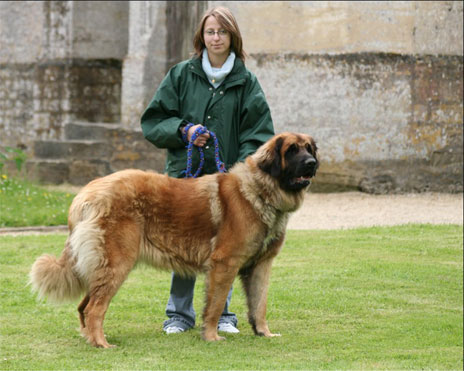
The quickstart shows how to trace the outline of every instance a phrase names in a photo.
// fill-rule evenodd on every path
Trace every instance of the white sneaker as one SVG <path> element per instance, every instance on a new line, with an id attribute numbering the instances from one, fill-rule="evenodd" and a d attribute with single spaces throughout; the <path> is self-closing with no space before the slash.
<path id="1" fill-rule="evenodd" d="M 218 331 L 234 334 L 234 333 L 238 333 L 240 332 L 236 327 L 231 324 L 226 322 L 223 322 L 218 324 Z"/>
<path id="2" fill-rule="evenodd" d="M 185 331 L 183 328 L 176 326 L 170 326 L 166 328 L 165 327 L 164 331 L 166 334 L 170 334 L 181 333 Z"/>

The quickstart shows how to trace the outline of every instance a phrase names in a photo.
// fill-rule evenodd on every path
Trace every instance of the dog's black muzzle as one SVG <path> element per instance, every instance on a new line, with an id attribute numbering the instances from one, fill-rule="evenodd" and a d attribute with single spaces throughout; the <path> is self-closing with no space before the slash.
<path id="1" fill-rule="evenodd" d="M 287 189 L 293 191 L 298 191 L 310 185 L 311 179 L 315 176 L 318 166 L 318 162 L 315 157 L 310 154 L 306 154 L 303 156 L 296 156 L 289 164 L 288 172 L 285 174 L 282 185 Z"/>

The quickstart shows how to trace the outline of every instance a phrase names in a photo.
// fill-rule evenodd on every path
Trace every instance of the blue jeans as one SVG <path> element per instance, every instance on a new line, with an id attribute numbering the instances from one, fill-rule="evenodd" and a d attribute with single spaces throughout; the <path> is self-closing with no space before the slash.
<path id="1" fill-rule="evenodd" d="M 193 305 L 193 297 L 196 278 L 185 278 L 173 273 L 172 278 L 170 294 L 166 309 L 166 314 L 169 319 L 163 322 L 163 328 L 165 329 L 171 326 L 176 326 L 187 330 L 194 327 L 196 314 Z M 233 288 L 231 288 L 227 298 L 224 310 L 218 322 L 226 322 L 230 323 L 236 327 L 238 322 L 236 315 L 228 310 L 230 303 Z"/>

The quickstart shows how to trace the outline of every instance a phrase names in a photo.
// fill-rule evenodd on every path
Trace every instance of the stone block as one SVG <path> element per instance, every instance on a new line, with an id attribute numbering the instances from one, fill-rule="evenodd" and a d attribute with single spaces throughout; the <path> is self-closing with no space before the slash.
<path id="1" fill-rule="evenodd" d="M 112 137 L 118 136 L 118 131 L 122 130 L 119 124 L 94 123 L 86 122 L 72 122 L 66 124 L 64 130 L 66 140 L 105 140 Z"/>
<path id="2" fill-rule="evenodd" d="M 94 141 L 89 140 L 85 141 L 38 141 L 34 142 L 34 153 L 35 157 L 43 159 L 65 159 L 69 160 L 90 159 L 97 159 L 108 158 L 110 155 L 112 150 L 108 143 L 101 141 Z"/>
<path id="3" fill-rule="evenodd" d="M 462 152 L 456 153 L 445 149 L 435 153 L 431 160 L 416 158 L 410 158 L 403 160 L 369 161 L 334 163 L 322 163 L 311 188 L 312 191 L 320 192 L 356 190 L 368 193 L 377 194 L 416 192 L 463 192 Z"/>
<path id="4" fill-rule="evenodd" d="M 60 184 L 68 182 L 69 172 L 69 161 L 58 160 L 32 159 L 26 162 L 26 170 L 28 177 L 37 181 L 44 184 Z"/>
<path id="5" fill-rule="evenodd" d="M 108 161 L 94 160 L 76 160 L 71 163 L 69 167 L 69 183 L 75 185 L 84 185 L 92 180 L 109 174 L 112 172 L 109 165 Z"/>

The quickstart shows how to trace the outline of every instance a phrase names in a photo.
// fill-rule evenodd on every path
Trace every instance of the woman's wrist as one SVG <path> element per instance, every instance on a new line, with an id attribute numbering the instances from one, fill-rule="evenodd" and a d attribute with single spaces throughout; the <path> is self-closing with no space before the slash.
<path id="1" fill-rule="evenodd" d="M 181 133 L 183 141 L 186 143 L 188 143 L 189 142 L 188 137 L 188 132 L 191 127 L 195 125 L 194 124 L 189 122 L 186 123 L 188 124 L 182 125 L 181 125 L 179 129 Z"/>

